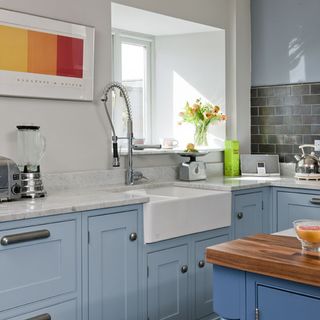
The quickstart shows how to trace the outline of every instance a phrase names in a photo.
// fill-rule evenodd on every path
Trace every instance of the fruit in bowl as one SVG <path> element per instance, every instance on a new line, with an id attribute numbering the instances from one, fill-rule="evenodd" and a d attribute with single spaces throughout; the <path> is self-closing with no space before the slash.
<path id="1" fill-rule="evenodd" d="M 185 152 L 195 152 L 193 153 L 198 152 L 197 148 L 196 150 L 194 144 L 192 143 L 188 143 L 186 147 Z"/>
<path id="2" fill-rule="evenodd" d="M 310 220 L 304 219 L 306 220 L 297 220 L 293 222 L 294 227 L 298 238 L 301 242 L 303 250 L 318 252 L 320 253 L 320 221 L 314 220 Z"/>

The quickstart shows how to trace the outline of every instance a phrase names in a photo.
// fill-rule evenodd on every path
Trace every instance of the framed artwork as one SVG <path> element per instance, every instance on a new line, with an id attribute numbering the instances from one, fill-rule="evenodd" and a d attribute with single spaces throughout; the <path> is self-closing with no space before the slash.
<path id="1" fill-rule="evenodd" d="M 26 14 L 7 10 L 0 9 L 0 95 L 7 96 L 12 96 L 74 100 L 82 100 L 89 101 L 93 100 L 94 45 L 94 28 Z"/>

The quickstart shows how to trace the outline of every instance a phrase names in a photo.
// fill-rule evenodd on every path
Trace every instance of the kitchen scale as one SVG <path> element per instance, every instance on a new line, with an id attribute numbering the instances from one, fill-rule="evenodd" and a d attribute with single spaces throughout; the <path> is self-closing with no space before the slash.
<path id="1" fill-rule="evenodd" d="M 179 179 L 185 181 L 191 181 L 204 180 L 207 178 L 206 171 L 206 166 L 205 162 L 197 160 L 197 157 L 201 157 L 206 155 L 210 152 L 182 152 L 177 154 L 181 155 L 180 156 L 189 158 L 189 161 L 188 161 L 181 163 L 179 170 Z"/>

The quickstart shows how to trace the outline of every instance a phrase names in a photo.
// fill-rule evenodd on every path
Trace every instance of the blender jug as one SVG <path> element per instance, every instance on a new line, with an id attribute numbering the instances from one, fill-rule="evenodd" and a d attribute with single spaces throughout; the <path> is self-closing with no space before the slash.
<path id="1" fill-rule="evenodd" d="M 21 172 L 26 173 L 31 173 L 40 172 L 40 162 L 45 152 L 46 147 L 46 143 L 45 138 L 41 135 L 39 126 L 31 125 L 17 125 L 18 133 L 18 138 L 17 142 L 18 146 L 18 165 Z"/>
<path id="2" fill-rule="evenodd" d="M 41 135 L 39 126 L 31 125 L 17 125 L 18 133 L 17 139 L 18 149 L 18 166 L 21 172 L 21 186 L 22 184 L 21 193 L 21 197 L 34 198 L 43 197 L 47 194 L 44 188 L 41 176 L 40 169 L 40 162 L 44 154 L 46 147 L 46 142 L 45 138 Z"/>

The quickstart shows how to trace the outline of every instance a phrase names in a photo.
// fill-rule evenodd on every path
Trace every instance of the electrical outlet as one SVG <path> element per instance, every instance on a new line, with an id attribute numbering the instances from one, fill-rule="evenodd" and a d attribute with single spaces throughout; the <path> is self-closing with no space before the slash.
<path id="1" fill-rule="evenodd" d="M 314 140 L 315 150 L 316 151 L 320 151 L 320 140 Z"/>

